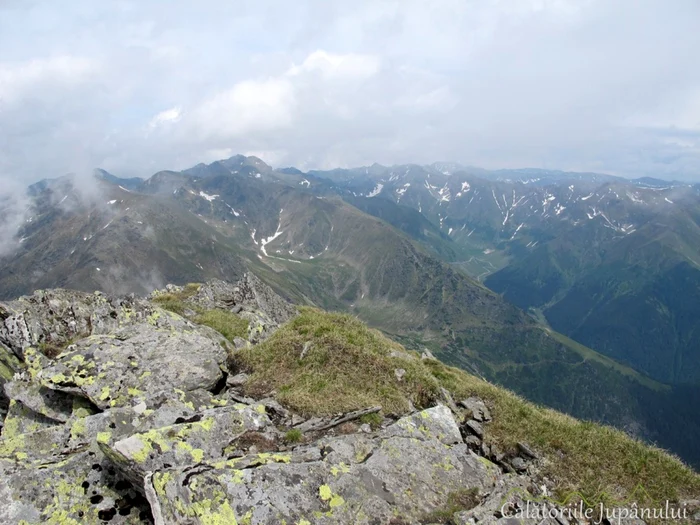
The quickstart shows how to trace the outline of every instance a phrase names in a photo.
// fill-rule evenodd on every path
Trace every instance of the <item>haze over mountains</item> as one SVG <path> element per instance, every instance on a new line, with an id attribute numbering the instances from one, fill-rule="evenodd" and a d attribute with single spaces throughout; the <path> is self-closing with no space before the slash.
<path id="1" fill-rule="evenodd" d="M 700 189 L 689 185 L 650 179 L 628 180 L 605 175 L 536 170 L 487 171 L 445 163 L 305 172 L 292 168 L 275 170 L 258 158 L 239 156 L 177 172 L 164 170 L 147 179 L 121 179 L 98 169 L 88 188 L 69 176 L 43 181 L 30 187 L 31 209 L 15 238 L 16 250 L 0 259 L 0 298 L 10 298 L 39 288 L 58 287 L 142 294 L 168 283 L 200 282 L 212 278 L 234 280 L 250 269 L 288 299 L 353 313 L 410 347 L 429 347 L 444 360 L 502 384 L 533 400 L 579 416 L 613 424 L 677 452 L 690 462 L 699 463 L 700 418 L 691 401 L 700 400 L 699 253 Z"/>

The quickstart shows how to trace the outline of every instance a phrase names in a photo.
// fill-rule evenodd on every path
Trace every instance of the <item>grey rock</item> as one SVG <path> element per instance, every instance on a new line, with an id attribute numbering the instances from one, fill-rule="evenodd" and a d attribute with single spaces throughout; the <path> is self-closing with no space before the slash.
<path id="1" fill-rule="evenodd" d="M 144 301 L 139 301 L 132 298 L 118 298 L 108 297 L 102 294 L 90 294 L 69 290 L 38 290 L 33 295 L 22 297 L 14 301 L 0 304 L 3 314 L 0 318 L 0 342 L 15 353 L 19 358 L 24 358 L 24 349 L 43 343 L 50 343 L 58 347 L 66 345 L 77 338 L 98 334 L 106 334 L 127 325 L 143 322 L 153 312 L 153 306 Z"/>
<path id="2" fill-rule="evenodd" d="M 365 433 L 366 434 L 371 433 L 372 430 L 370 425 L 365 423 L 365 424 L 360 425 L 359 430 L 361 433 Z"/>
<path id="3" fill-rule="evenodd" d="M 164 469 L 166 464 L 175 467 L 186 466 L 223 457 L 234 440 L 249 431 L 262 431 L 271 428 L 271 423 L 262 404 L 255 407 L 245 406 L 224 407 L 204 411 L 198 415 L 195 421 L 150 430 L 144 433 L 136 433 L 113 443 L 101 440 L 100 447 L 105 456 L 118 466 L 127 478 L 137 485 L 141 484 L 147 473 Z"/>
<path id="4" fill-rule="evenodd" d="M 459 429 L 449 409 L 442 405 L 434 407 L 402 418 L 385 430 L 387 435 L 399 435 L 403 437 L 414 438 L 428 438 L 436 439 L 446 445 L 462 444 L 463 442 Z"/>
<path id="5" fill-rule="evenodd" d="M 437 360 L 430 350 L 426 348 L 424 348 L 421 354 L 421 359 L 424 360 Z"/>
<path id="6" fill-rule="evenodd" d="M 402 381 L 403 378 L 406 373 L 406 370 L 401 368 L 398 368 L 394 370 L 394 372 L 395 376 L 398 381 Z"/>
<path id="7" fill-rule="evenodd" d="M 235 337 L 233 340 L 234 348 L 237 350 L 244 349 L 242 348 L 247 348 L 250 344 L 248 341 L 240 337 Z"/>
<path id="8" fill-rule="evenodd" d="M 75 393 L 80 393 L 101 409 L 134 405 L 144 400 L 151 407 L 150 394 L 154 392 L 207 390 L 213 388 L 223 376 L 222 370 L 226 359 L 226 351 L 220 342 L 224 339 L 212 330 L 191 327 L 176 329 L 167 327 L 169 323 L 158 323 L 161 317 L 169 318 L 178 317 L 175 322 L 181 325 L 184 320 L 173 314 L 161 310 L 155 312 L 151 323 L 143 323 L 135 327 L 118 331 L 113 335 L 96 335 L 79 341 L 72 349 L 61 354 L 55 362 L 40 370 L 39 379 L 42 385 L 52 389 Z"/>
<path id="9" fill-rule="evenodd" d="M 518 472 L 523 472 L 527 470 L 527 465 L 523 458 L 516 456 L 510 460 L 510 465 Z"/>
<path id="10" fill-rule="evenodd" d="M 464 438 L 464 442 L 468 445 L 470 449 L 474 450 L 478 450 L 482 443 L 481 439 L 474 435 L 470 434 Z"/>
<path id="11" fill-rule="evenodd" d="M 447 444 L 438 436 L 449 428 L 454 437 L 459 435 L 456 423 L 446 407 L 437 407 L 400 420 L 378 435 L 372 437 L 360 434 L 324 438 L 314 445 L 298 447 L 290 454 L 274 454 L 262 457 L 245 457 L 237 459 L 229 466 L 226 461 L 211 462 L 192 468 L 171 469 L 153 473 L 152 483 L 156 501 L 150 501 L 165 523 L 207 523 L 199 510 L 204 503 L 209 513 L 207 520 L 214 516 L 226 523 L 249 519 L 251 523 L 260 524 L 296 523 L 315 515 L 314 523 L 323 524 L 342 523 L 363 524 L 386 522 L 398 515 L 413 522 L 446 503 L 447 495 L 456 486 L 489 487 L 497 474 L 471 454 L 463 443 Z M 415 424 L 423 421 L 430 430 L 425 432 Z"/>
<path id="12" fill-rule="evenodd" d="M 11 399 L 4 420 L 4 424 L 6 428 L 2 435 L 0 435 L 0 441 L 12 436 L 17 435 L 25 434 L 49 427 L 54 427 L 61 424 L 55 420 L 45 417 L 27 407 L 19 401 Z"/>
<path id="13" fill-rule="evenodd" d="M 474 420 L 467 420 L 464 425 L 466 429 L 474 435 L 482 439 L 484 435 L 484 430 L 480 423 Z"/>
<path id="14" fill-rule="evenodd" d="M 128 523 L 133 524 L 142 523 L 140 515 L 147 515 L 150 511 L 147 501 L 128 485 L 123 483 L 111 465 L 98 453 L 84 451 L 62 458 L 23 469 L 8 471 L 3 468 L 3 474 L 0 478 L 0 523 L 6 524 L 33 523 L 94 524 L 105 523 L 105 516 L 111 516 L 110 523 L 121 524 Z"/>
<path id="15" fill-rule="evenodd" d="M 241 373 L 234 375 L 229 375 L 227 378 L 227 385 L 231 387 L 239 387 L 244 385 L 249 379 L 249 375 L 245 373 Z"/>
<path id="16" fill-rule="evenodd" d="M 277 419 L 287 419 L 293 417 L 290 411 L 281 405 L 278 401 L 273 398 L 264 398 L 257 402 L 262 405 L 263 405 L 267 414 L 272 416 Z"/>
<path id="17" fill-rule="evenodd" d="M 450 392 L 446 388 L 442 387 L 440 388 L 442 399 L 446 405 L 450 408 L 454 414 L 459 414 L 458 409 Z"/>
<path id="18" fill-rule="evenodd" d="M 459 405 L 471 412 L 473 419 L 480 422 L 486 422 L 491 421 L 491 413 L 482 400 L 476 397 L 470 397 L 459 402 Z"/>
<path id="19" fill-rule="evenodd" d="M 3 403 L 3 387 L 5 383 L 13 379 L 16 373 L 21 372 L 22 366 L 20 361 L 13 351 L 1 342 L 0 343 L 0 407 L 4 407 L 5 403 Z"/>
<path id="20" fill-rule="evenodd" d="M 231 310 L 236 309 L 238 314 L 252 314 L 251 320 L 260 320 L 269 325 L 278 326 L 296 315 L 296 308 L 285 300 L 253 274 L 248 271 L 237 283 L 229 283 L 218 280 L 212 280 L 202 285 L 196 294 L 186 301 L 204 308 L 209 309 L 218 308 Z"/>
<path id="21" fill-rule="evenodd" d="M 301 354 L 300 355 L 300 359 L 302 359 L 306 356 L 312 345 L 313 344 L 309 341 L 308 341 L 304 343 Z"/>
<path id="22" fill-rule="evenodd" d="M 4 385 L 4 390 L 5 394 L 9 399 L 18 401 L 28 408 L 41 415 L 58 422 L 65 423 L 71 415 L 75 396 L 47 388 L 35 382 L 23 381 L 10 381 Z"/>
<path id="23" fill-rule="evenodd" d="M 521 454 L 522 454 L 526 457 L 532 459 L 537 459 L 539 458 L 538 454 L 531 449 L 527 444 L 518 441 L 517 446 Z"/>

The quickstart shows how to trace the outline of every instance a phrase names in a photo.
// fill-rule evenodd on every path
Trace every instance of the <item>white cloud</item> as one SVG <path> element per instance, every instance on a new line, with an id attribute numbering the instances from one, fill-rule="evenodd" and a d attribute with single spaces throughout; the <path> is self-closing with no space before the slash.
<path id="1" fill-rule="evenodd" d="M 261 81 L 247 80 L 237 83 L 230 89 L 217 93 L 192 111 L 192 121 L 186 123 L 194 125 L 200 139 L 213 138 L 211 139 L 232 138 L 253 132 L 270 131 L 288 127 L 292 124 L 292 116 L 294 108 L 294 96 L 292 84 L 281 77 Z"/>
<path id="2" fill-rule="evenodd" d="M 150 128 L 156 128 L 165 125 L 178 122 L 181 117 L 182 111 L 180 107 L 175 107 L 170 109 L 162 111 L 153 117 L 150 122 L 149 125 Z"/>
<path id="3" fill-rule="evenodd" d="M 696 65 L 700 39 L 700 5 L 694 0 L 678 0 L 671 6 L 658 0 L 522 0 L 450 0 L 428 3 L 421 0 L 359 0 L 353 3 L 301 0 L 293 5 L 279 0 L 259 4 L 203 0 L 196 10 L 182 0 L 162 3 L 130 0 L 109 3 L 79 0 L 63 3 L 35 0 L 29 9 L 20 2 L 0 8 L 0 177 L 27 182 L 49 176 L 101 166 L 119 174 L 147 176 L 161 168 L 178 169 L 238 152 L 264 152 L 272 163 L 305 167 L 454 160 L 487 167 L 526 166 L 607 171 L 625 174 L 699 178 L 700 70 Z"/>
<path id="4" fill-rule="evenodd" d="M 380 65 L 380 61 L 377 57 L 368 55 L 363 55 L 351 53 L 347 54 L 336 54 L 321 50 L 317 50 L 306 57 L 300 66 L 293 66 L 288 70 L 288 75 L 295 76 L 307 73 L 319 73 L 326 79 L 334 79 L 347 80 L 364 79 L 374 75 L 379 71 Z"/>
<path id="5" fill-rule="evenodd" d="M 96 73 L 96 66 L 88 58 L 73 56 L 58 56 L 46 58 L 36 58 L 24 62 L 8 63 L 0 63 L 0 102 L 4 104 L 13 104 L 35 95 L 37 90 L 77 87 L 91 75 Z"/>

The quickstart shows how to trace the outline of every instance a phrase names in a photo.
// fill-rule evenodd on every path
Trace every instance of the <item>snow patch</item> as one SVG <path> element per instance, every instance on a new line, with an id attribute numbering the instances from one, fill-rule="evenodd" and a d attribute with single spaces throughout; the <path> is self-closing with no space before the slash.
<path id="1" fill-rule="evenodd" d="M 377 183 L 377 184 L 373 190 L 366 196 L 369 198 L 374 197 L 380 194 L 384 186 L 382 183 Z"/>
<path id="2" fill-rule="evenodd" d="M 210 195 L 202 191 L 200 191 L 199 194 L 199 196 L 205 199 L 210 202 L 214 201 L 220 195 Z"/>

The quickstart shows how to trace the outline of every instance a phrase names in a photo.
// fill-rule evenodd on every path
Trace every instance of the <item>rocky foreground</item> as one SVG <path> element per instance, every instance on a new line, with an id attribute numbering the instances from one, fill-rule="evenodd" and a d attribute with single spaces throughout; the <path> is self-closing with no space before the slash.
<path id="1" fill-rule="evenodd" d="M 174 286 L 147 299 L 119 298 L 61 290 L 43 291 L 0 305 L 0 370 L 4 419 L 0 441 L 0 524 L 32 523 L 279 524 L 322 524 L 509 523 L 508 513 L 524 506 L 524 497 L 548 495 L 547 480 L 539 475 L 540 453 L 525 442 L 507 454 L 481 440 L 495 415 L 477 396 L 455 401 L 445 388 L 434 405 L 389 418 L 380 405 L 326 417 L 308 417 L 290 410 L 277 401 L 274 390 L 255 398 L 245 388 L 249 375 L 235 368 L 235 354 L 267 339 L 282 324 L 296 315 L 296 310 L 250 274 L 236 284 L 213 282 L 189 291 Z M 247 321 L 246 333 L 226 338 L 218 331 L 192 321 L 197 312 L 220 309 Z M 184 299 L 182 316 L 158 306 L 167 293 Z M 394 380 L 401 383 L 405 370 L 397 367 Z M 561 519 L 544 521 L 565 525 Z"/>

